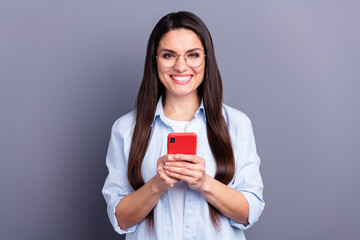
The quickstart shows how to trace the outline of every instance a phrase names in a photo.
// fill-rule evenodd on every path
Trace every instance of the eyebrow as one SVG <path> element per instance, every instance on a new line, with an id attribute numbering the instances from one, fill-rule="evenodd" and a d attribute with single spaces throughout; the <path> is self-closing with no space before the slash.
<path id="1" fill-rule="evenodd" d="M 158 52 L 167 51 L 168 52 L 178 54 L 174 51 L 169 49 L 163 48 L 165 49 L 162 49 Z M 184 53 L 187 53 L 192 52 L 196 50 L 199 50 L 204 51 L 200 48 L 194 48 L 189 50 L 188 50 Z"/>

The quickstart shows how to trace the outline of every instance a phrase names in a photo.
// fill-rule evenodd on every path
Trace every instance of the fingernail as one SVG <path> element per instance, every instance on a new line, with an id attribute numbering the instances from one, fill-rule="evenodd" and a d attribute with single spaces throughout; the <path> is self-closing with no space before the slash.
<path id="1" fill-rule="evenodd" d="M 174 159 L 179 159 L 179 156 L 178 155 L 174 155 Z"/>
<path id="2" fill-rule="evenodd" d="M 165 165 L 164 168 L 167 169 L 168 169 L 168 166 Z"/>
<path id="3" fill-rule="evenodd" d="M 165 165 L 170 165 L 172 163 L 168 162 L 165 162 Z"/>

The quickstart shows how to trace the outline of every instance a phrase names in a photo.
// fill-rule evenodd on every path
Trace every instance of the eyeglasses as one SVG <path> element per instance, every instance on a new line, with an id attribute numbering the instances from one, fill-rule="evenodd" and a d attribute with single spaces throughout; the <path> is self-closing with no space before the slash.
<path id="1" fill-rule="evenodd" d="M 183 56 L 185 61 L 187 65 L 194 68 L 198 67 L 203 63 L 206 56 L 200 49 L 196 49 L 194 50 L 189 52 L 184 55 L 178 55 L 174 52 L 167 50 L 161 50 L 159 56 L 156 56 L 157 60 L 158 59 L 160 64 L 164 67 L 169 68 L 174 66 L 177 62 L 180 56 Z"/>

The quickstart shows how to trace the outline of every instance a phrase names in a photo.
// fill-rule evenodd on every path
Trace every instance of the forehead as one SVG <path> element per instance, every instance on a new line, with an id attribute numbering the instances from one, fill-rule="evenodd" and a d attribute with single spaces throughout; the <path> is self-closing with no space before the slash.
<path id="1" fill-rule="evenodd" d="M 157 51 L 159 51 L 165 48 L 166 49 L 172 50 L 176 52 L 182 52 L 190 49 L 197 48 L 204 50 L 200 39 L 193 31 L 186 29 L 176 29 L 168 32 L 161 38 Z"/>

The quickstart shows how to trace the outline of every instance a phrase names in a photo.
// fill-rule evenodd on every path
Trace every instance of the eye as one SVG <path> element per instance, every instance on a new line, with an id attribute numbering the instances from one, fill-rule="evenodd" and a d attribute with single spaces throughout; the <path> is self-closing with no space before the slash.
<path id="1" fill-rule="evenodd" d="M 174 54 L 170 53 L 164 53 L 160 56 L 163 58 L 167 59 L 176 58 L 176 56 Z"/>
<path id="2" fill-rule="evenodd" d="M 190 52 L 192 53 L 188 53 L 187 56 L 188 59 L 192 59 L 199 58 L 200 57 L 200 53 L 194 52 Z"/>

